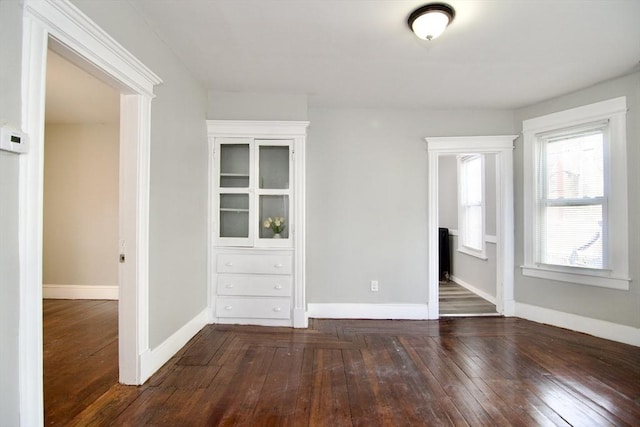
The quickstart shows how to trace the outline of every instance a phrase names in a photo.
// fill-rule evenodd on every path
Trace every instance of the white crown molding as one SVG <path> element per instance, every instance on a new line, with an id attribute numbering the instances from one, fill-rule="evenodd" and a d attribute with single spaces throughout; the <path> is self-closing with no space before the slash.
<path id="1" fill-rule="evenodd" d="M 48 27 L 50 36 L 65 47 L 73 45 L 75 51 L 97 67 L 124 84 L 149 97 L 154 97 L 153 90 L 155 85 L 162 83 L 162 79 L 154 73 L 82 12 L 68 0 L 25 0 L 25 13 L 29 14 Z M 81 39 L 81 44 L 76 43 Z"/>
<path id="2" fill-rule="evenodd" d="M 266 136 L 272 137 L 277 136 L 306 136 L 306 130 L 309 125 L 309 121 L 256 121 L 234 120 L 207 120 L 207 131 L 209 136 L 224 137 L 228 136 L 239 137 L 245 136 L 258 138 Z"/>
<path id="3" fill-rule="evenodd" d="M 626 97 L 623 96 L 574 108 L 529 119 L 523 121 L 523 132 L 530 133 L 536 133 L 563 127 L 570 127 L 574 125 L 608 118 L 615 115 L 626 114 L 627 110 Z"/>
<path id="4" fill-rule="evenodd" d="M 495 136 L 467 136 L 445 137 L 429 137 L 425 138 L 428 147 L 428 151 L 432 152 L 444 151 L 448 153 L 467 153 L 471 151 L 477 153 L 494 152 L 498 150 L 511 150 L 513 147 L 513 142 L 517 139 L 519 135 L 499 135 Z"/>

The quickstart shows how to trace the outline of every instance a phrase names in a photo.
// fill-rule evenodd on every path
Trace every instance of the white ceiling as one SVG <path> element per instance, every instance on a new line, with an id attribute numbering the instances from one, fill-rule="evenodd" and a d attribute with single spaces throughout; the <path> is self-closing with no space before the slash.
<path id="1" fill-rule="evenodd" d="M 127 0 L 190 71 L 207 89 L 225 91 L 276 92 L 308 95 L 309 106 L 415 108 L 517 108 L 569 92 L 640 69 L 640 0 L 450 0 L 457 14 L 449 28 L 435 41 L 421 41 L 410 32 L 405 19 L 424 1 L 380 0 Z M 50 51 L 47 81 L 47 123 L 113 122 L 118 120 L 118 92 Z"/>
<path id="2" fill-rule="evenodd" d="M 640 0 L 449 0 L 456 11 L 455 20 L 440 38 L 429 42 L 419 40 L 409 31 L 406 20 L 410 12 L 427 1 L 370 0 L 129 0 L 196 78 L 211 90 L 306 93 L 311 106 L 391 107 L 402 108 L 426 107 L 449 108 L 465 107 L 516 108 L 591 85 L 638 69 L 640 58 Z"/>

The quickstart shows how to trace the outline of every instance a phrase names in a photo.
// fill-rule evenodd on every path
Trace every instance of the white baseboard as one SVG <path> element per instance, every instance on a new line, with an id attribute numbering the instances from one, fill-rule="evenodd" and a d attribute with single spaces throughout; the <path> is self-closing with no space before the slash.
<path id="1" fill-rule="evenodd" d="M 343 318 L 362 319 L 385 319 L 408 320 L 425 320 L 429 318 L 428 304 L 371 304 L 349 303 L 308 303 L 308 317 L 313 318 L 328 318 L 339 319 Z"/>
<path id="2" fill-rule="evenodd" d="M 450 276 L 451 280 L 479 296 L 495 305 L 497 300 L 496 301 L 496 297 L 489 294 L 485 291 L 479 289 L 457 277 L 452 275 Z"/>
<path id="3" fill-rule="evenodd" d="M 640 346 L 640 328 L 636 328 L 596 319 L 589 318 L 573 314 L 558 311 L 537 306 L 516 302 L 515 311 L 515 316 L 540 323 L 551 325 L 589 334 L 598 337 L 636 346 Z"/>
<path id="4" fill-rule="evenodd" d="M 296 328 L 307 328 L 308 326 L 308 316 L 306 310 L 302 309 L 294 309 L 293 312 L 293 327 Z"/>
<path id="5" fill-rule="evenodd" d="M 141 383 L 143 383 L 148 379 L 180 350 L 194 336 L 209 322 L 211 309 L 207 308 L 197 315 L 153 350 L 148 350 L 141 355 L 140 360 Z"/>
<path id="6" fill-rule="evenodd" d="M 81 285 L 70 285 L 48 284 L 43 284 L 43 298 L 48 299 L 79 299 L 102 300 L 119 300 L 119 286 Z"/>

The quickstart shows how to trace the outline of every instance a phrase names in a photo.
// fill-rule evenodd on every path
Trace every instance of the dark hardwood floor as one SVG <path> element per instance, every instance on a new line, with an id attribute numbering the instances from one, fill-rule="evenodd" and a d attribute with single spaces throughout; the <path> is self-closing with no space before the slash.
<path id="1" fill-rule="evenodd" d="M 112 387 L 118 382 L 118 360 L 117 301 L 69 300 L 43 300 L 43 349 L 45 425 L 64 425 Z"/>
<path id="2" fill-rule="evenodd" d="M 440 426 L 444 425 L 501 426 L 575 425 L 580 426 L 640 425 L 640 348 L 634 347 L 515 318 L 451 318 L 438 321 L 311 320 L 309 330 L 241 326 L 210 325 L 206 327 L 142 387 L 114 385 L 104 389 L 102 381 L 75 380 L 74 365 L 78 375 L 91 371 L 90 378 L 114 378 L 106 365 L 116 361 L 115 350 L 106 350 L 105 345 L 114 346 L 115 323 L 92 313 L 100 307 L 69 302 L 63 310 L 64 302 L 45 301 L 45 346 L 57 345 L 57 352 L 45 347 L 47 424 L 79 426 L 123 425 L 188 426 L 238 425 L 243 426 Z M 87 355 L 109 354 L 100 365 L 64 362 L 80 353 Z M 85 331 L 111 329 L 105 343 Z M 81 327 L 78 338 L 56 336 L 56 330 L 73 335 L 71 322 Z M 71 312 L 80 317 L 72 321 Z"/>

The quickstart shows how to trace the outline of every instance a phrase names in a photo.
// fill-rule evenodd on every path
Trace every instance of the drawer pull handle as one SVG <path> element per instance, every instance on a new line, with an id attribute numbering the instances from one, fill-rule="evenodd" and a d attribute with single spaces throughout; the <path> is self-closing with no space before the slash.
<path id="1" fill-rule="evenodd" d="M 282 263 L 278 263 L 273 266 L 276 268 L 282 268 L 283 266 L 283 264 Z"/>
<path id="2" fill-rule="evenodd" d="M 280 284 L 276 285 L 275 284 L 274 289 L 279 290 L 281 290 L 283 288 L 282 285 L 278 285 Z"/>
<path id="3" fill-rule="evenodd" d="M 275 312 L 281 312 L 281 308 L 280 307 L 276 307 L 272 310 Z"/>
<path id="4" fill-rule="evenodd" d="M 233 308 L 233 307 L 229 305 L 230 306 L 226 306 L 224 307 L 225 309 L 226 310 L 232 310 Z"/>
<path id="5" fill-rule="evenodd" d="M 227 284 L 226 287 L 227 288 L 232 289 L 230 288 L 234 288 L 234 285 L 232 284 Z"/>
<path id="6" fill-rule="evenodd" d="M 231 262 L 227 262 L 226 261 L 225 266 L 232 267 L 233 265 L 233 263 Z"/>

